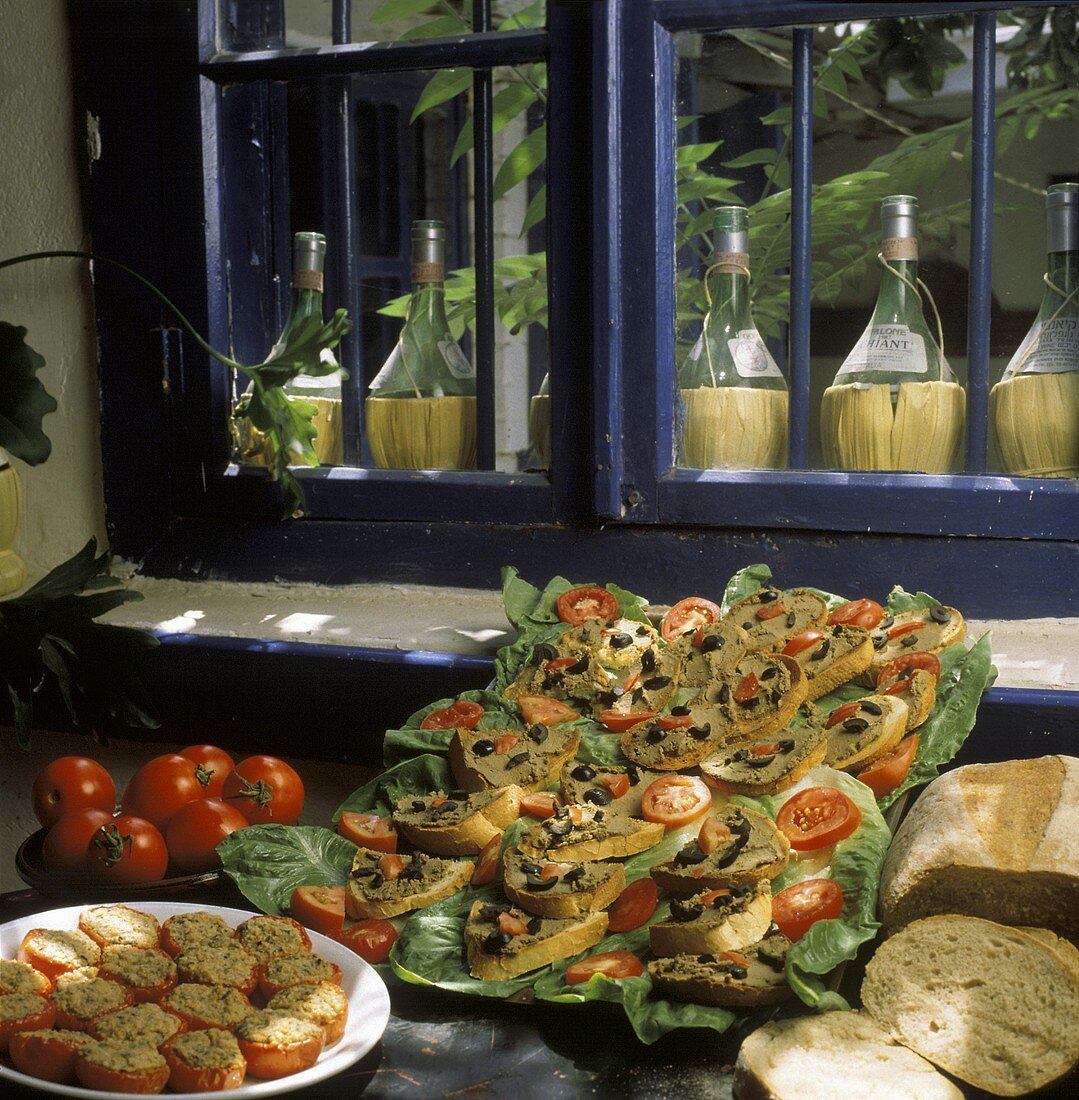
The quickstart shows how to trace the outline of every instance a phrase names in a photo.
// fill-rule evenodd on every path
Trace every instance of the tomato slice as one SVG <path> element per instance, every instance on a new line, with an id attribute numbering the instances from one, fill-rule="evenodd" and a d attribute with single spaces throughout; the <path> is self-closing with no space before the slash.
<path id="1" fill-rule="evenodd" d="M 811 851 L 831 845 L 853 834 L 861 822 L 861 812 L 855 803 L 844 793 L 832 787 L 817 786 L 801 790 L 783 804 L 776 817 L 776 824 L 789 840 L 792 848 L 798 851 Z"/>
<path id="2" fill-rule="evenodd" d="M 662 729 L 667 730 L 671 730 L 691 727 L 694 723 L 693 715 L 673 715 L 669 714 L 659 716 L 657 722 L 658 726 Z"/>
<path id="3" fill-rule="evenodd" d="M 458 700 L 449 706 L 432 712 L 422 720 L 420 728 L 425 730 L 440 729 L 474 729 L 485 712 L 483 707 L 477 703 L 465 700 Z"/>
<path id="4" fill-rule="evenodd" d="M 571 666 L 577 663 L 578 658 L 571 657 L 565 657 L 555 658 L 546 662 L 543 667 L 549 671 L 557 671 Z"/>
<path id="5" fill-rule="evenodd" d="M 404 859 L 399 855 L 391 853 L 387 853 L 380 858 L 378 862 L 379 869 L 387 881 L 395 880 L 401 873 L 404 869 L 405 863 Z"/>
<path id="6" fill-rule="evenodd" d="M 859 626 L 867 630 L 873 630 L 884 618 L 884 610 L 880 604 L 870 599 L 859 599 L 842 604 L 831 611 L 827 621 L 829 625 L 848 625 Z"/>
<path id="7" fill-rule="evenodd" d="M 494 881 L 498 870 L 498 860 L 502 836 L 498 834 L 490 839 L 485 845 L 477 857 L 470 883 L 474 887 L 486 885 Z"/>
<path id="8" fill-rule="evenodd" d="M 750 754 L 755 757 L 759 757 L 772 755 L 779 751 L 779 742 L 767 742 L 753 745 L 749 750 Z"/>
<path id="9" fill-rule="evenodd" d="M 733 698 L 739 702 L 745 702 L 757 696 L 759 692 L 760 687 L 758 679 L 754 673 L 748 673 L 742 680 L 733 693 Z"/>
<path id="10" fill-rule="evenodd" d="M 558 597 L 556 604 L 556 609 L 559 619 L 573 626 L 581 625 L 591 619 L 614 620 L 618 618 L 619 612 L 617 600 L 614 595 L 602 588 L 594 586 L 586 586 L 569 590 Z"/>
<path id="11" fill-rule="evenodd" d="M 717 604 L 703 597 L 686 597 L 679 601 L 668 610 L 661 623 L 661 637 L 669 643 L 691 630 L 696 630 L 705 625 L 719 622 L 722 614 L 721 609 Z"/>
<path id="12" fill-rule="evenodd" d="M 747 970 L 750 964 L 746 956 L 738 952 L 732 951 L 721 952 L 720 957 L 737 965 Z"/>
<path id="13" fill-rule="evenodd" d="M 522 796 L 520 803 L 521 811 L 535 817 L 546 819 L 553 816 L 555 809 L 562 805 L 562 801 L 557 794 L 543 791 L 539 792 L 529 792 Z"/>
<path id="14" fill-rule="evenodd" d="M 706 909 L 712 905 L 718 897 L 725 897 L 731 894 L 730 888 L 722 888 L 717 888 L 707 891 L 699 896 L 698 900 Z"/>
<path id="15" fill-rule="evenodd" d="M 808 629 L 794 636 L 784 647 L 782 653 L 787 656 L 793 657 L 821 641 L 824 637 L 823 632 L 817 629 Z"/>
<path id="16" fill-rule="evenodd" d="M 565 978 L 567 985 L 585 983 L 598 973 L 614 980 L 642 975 L 644 971 L 643 964 L 634 954 L 626 950 L 616 950 L 590 956 L 573 964 L 567 969 Z"/>
<path id="17" fill-rule="evenodd" d="M 912 680 L 908 677 L 902 677 L 896 682 L 884 690 L 883 694 L 891 696 L 897 696 L 906 693 L 910 688 Z"/>
<path id="18" fill-rule="evenodd" d="M 882 757 L 858 774 L 857 778 L 871 788 L 878 799 L 889 793 L 902 783 L 909 771 L 917 751 L 919 740 L 918 734 L 913 734 L 902 740 L 890 753 Z"/>
<path id="19" fill-rule="evenodd" d="M 648 921 L 655 911 L 658 901 L 658 891 L 655 881 L 649 877 L 644 877 L 633 882 L 626 887 L 608 910 L 608 932 L 627 932 L 640 927 Z"/>
<path id="20" fill-rule="evenodd" d="M 353 923 L 334 938 L 371 964 L 385 962 L 398 936 L 398 932 L 392 923 L 383 919 L 372 918 Z"/>
<path id="21" fill-rule="evenodd" d="M 496 755 L 504 755 L 510 752 L 517 744 L 520 740 L 519 735 L 506 733 L 496 738 L 494 743 Z"/>
<path id="22" fill-rule="evenodd" d="M 922 621 L 901 624 L 888 631 L 888 636 L 889 640 L 893 640 L 915 632 L 924 628 L 927 624 Z"/>
<path id="23" fill-rule="evenodd" d="M 783 934 L 793 942 L 800 940 L 815 922 L 825 919 L 835 919 L 841 916 L 844 908 L 844 897 L 838 884 L 830 879 L 811 879 L 791 885 L 781 891 L 772 898 L 772 918 Z"/>
<path id="24" fill-rule="evenodd" d="M 306 927 L 330 937 L 342 932 L 345 913 L 345 888 L 326 886 L 300 886 L 295 889 L 291 896 L 289 908 L 292 916 Z"/>
<path id="25" fill-rule="evenodd" d="M 661 823 L 668 828 L 679 827 L 693 822 L 708 811 L 712 804 L 711 792 L 703 780 L 696 776 L 673 773 L 662 776 L 651 783 L 643 794 L 641 814 L 646 820 Z"/>
<path id="26" fill-rule="evenodd" d="M 529 725 L 538 723 L 548 725 L 575 721 L 580 717 L 579 713 L 560 701 L 545 696 L 531 695 L 518 697 L 518 705 L 525 720 Z"/>
<path id="27" fill-rule="evenodd" d="M 759 608 L 756 613 L 756 618 L 760 621 L 766 621 L 787 613 L 787 610 L 780 601 L 777 601 L 767 604 Z"/>
<path id="28" fill-rule="evenodd" d="M 908 668 L 928 671 L 939 681 L 941 673 L 941 668 L 939 660 L 935 654 L 920 651 L 897 657 L 883 666 L 877 676 L 876 685 L 879 687 L 888 681 L 894 678 Z"/>
<path id="29" fill-rule="evenodd" d="M 618 774 L 605 774 L 597 775 L 596 779 L 598 783 L 609 791 L 613 798 L 619 798 L 628 793 L 631 785 L 628 774 L 624 773 Z"/>
<path id="30" fill-rule="evenodd" d="M 856 715 L 861 705 L 861 701 L 857 700 L 852 702 L 842 705 L 834 710 L 829 716 L 825 724 L 825 728 L 829 729 L 842 722 Z"/>
<path id="31" fill-rule="evenodd" d="M 527 933 L 527 925 L 524 921 L 507 911 L 499 913 L 498 922 L 499 931 L 512 936 L 522 935 Z"/>
<path id="32" fill-rule="evenodd" d="M 340 835 L 358 845 L 372 850 L 390 853 L 396 852 L 397 842 L 397 834 L 390 816 L 381 817 L 371 814 L 363 813 L 343 812 L 337 824 L 337 830 Z"/>
<path id="33" fill-rule="evenodd" d="M 602 711 L 599 715 L 599 722 L 611 732 L 621 732 L 641 723 L 656 718 L 659 712 L 651 711 L 620 711 L 611 709 Z"/>
<path id="34" fill-rule="evenodd" d="M 723 821 L 716 817 L 708 817 L 702 824 L 697 840 L 698 846 L 706 855 L 729 844 L 733 838 L 733 834 Z"/>

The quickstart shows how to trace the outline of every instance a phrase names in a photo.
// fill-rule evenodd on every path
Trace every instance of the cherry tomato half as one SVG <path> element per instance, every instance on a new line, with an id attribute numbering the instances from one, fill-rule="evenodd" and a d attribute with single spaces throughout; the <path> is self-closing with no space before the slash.
<path id="1" fill-rule="evenodd" d="M 592 619 L 613 620 L 618 619 L 619 611 L 617 600 L 613 594 L 597 586 L 587 586 L 569 590 L 558 597 L 556 604 L 556 610 L 560 620 L 572 626 L 580 625 Z"/>
<path id="2" fill-rule="evenodd" d="M 396 852 L 398 835 L 393 825 L 391 816 L 380 817 L 374 814 L 347 812 L 343 812 L 337 823 L 337 833 L 359 846 L 372 850 L 390 853 Z"/>
<path id="3" fill-rule="evenodd" d="M 158 828 L 149 821 L 130 814 L 121 814 L 101 826 L 91 838 L 86 853 L 86 868 L 92 876 L 104 882 L 138 884 L 158 881 L 164 877 L 168 864 L 168 852 L 164 838 Z"/>
<path id="4" fill-rule="evenodd" d="M 823 919 L 835 919 L 842 915 L 844 899 L 841 889 L 837 883 L 830 879 L 811 879 L 788 886 L 772 898 L 772 918 L 783 934 L 794 943 L 800 940 L 814 923 Z"/>
<path id="5" fill-rule="evenodd" d="M 179 869 L 190 872 L 210 871 L 222 865 L 216 850 L 217 845 L 233 832 L 248 826 L 249 822 L 240 810 L 219 798 L 204 798 L 186 804 L 171 817 L 165 831 L 166 844 L 171 862 Z"/>
<path id="6" fill-rule="evenodd" d="M 679 601 L 668 610 L 661 623 L 661 635 L 666 642 L 671 642 L 687 632 L 701 628 L 702 626 L 719 622 L 722 614 L 720 606 L 711 601 L 701 597 L 688 597 Z"/>
<path id="7" fill-rule="evenodd" d="M 464 729 L 475 729 L 485 710 L 480 704 L 465 700 L 458 700 L 450 705 L 430 713 L 422 720 L 420 728 L 425 730 Z"/>
<path id="8" fill-rule="evenodd" d="M 276 757 L 264 755 L 257 755 L 246 758 L 238 764 L 226 780 L 222 796 L 237 806 L 251 824 L 296 824 L 302 811 L 305 793 L 302 779 L 291 766 Z"/>
<path id="9" fill-rule="evenodd" d="M 373 918 L 359 921 L 346 928 L 335 938 L 366 961 L 373 964 L 385 961 L 398 937 L 397 929 L 387 920 Z"/>
<path id="10" fill-rule="evenodd" d="M 798 851 L 814 850 L 834 844 L 855 832 L 861 821 L 861 812 L 855 803 L 844 793 L 832 787 L 817 786 L 803 789 L 786 801 L 776 816 L 776 824 L 789 840 L 792 848 Z"/>
<path id="11" fill-rule="evenodd" d="M 625 888 L 608 910 L 608 932 L 627 932 L 640 927 L 648 921 L 655 911 L 658 901 L 658 890 L 654 880 L 647 877 L 634 881 Z"/>
<path id="12" fill-rule="evenodd" d="M 544 696 L 520 696 L 517 701 L 520 710 L 526 722 L 530 725 L 535 724 L 553 725 L 575 721 L 580 717 L 579 713 L 560 701 Z"/>
<path id="13" fill-rule="evenodd" d="M 102 826 L 113 820 L 111 813 L 99 809 L 87 808 L 66 814 L 50 827 L 43 841 L 43 860 L 45 867 L 52 871 L 63 871 L 85 873 L 87 849 L 92 838 Z"/>
<path id="14" fill-rule="evenodd" d="M 673 773 L 662 776 L 651 783 L 643 793 L 641 814 L 646 820 L 661 823 L 668 829 L 688 824 L 705 814 L 712 805 L 711 791 L 699 777 Z"/>
<path id="15" fill-rule="evenodd" d="M 567 969 L 565 979 L 567 985 L 585 983 L 598 973 L 614 980 L 642 975 L 644 971 L 643 964 L 634 954 L 626 950 L 617 950 L 593 955 L 574 963 Z"/>
<path id="16" fill-rule="evenodd" d="M 64 756 L 52 761 L 41 770 L 34 780 L 32 793 L 34 813 L 43 827 L 51 826 L 67 813 L 88 808 L 113 813 L 116 801 L 115 783 L 104 767 L 92 759 L 78 756 Z"/>
<path id="17" fill-rule="evenodd" d="M 498 871 L 498 858 L 503 834 L 497 834 L 488 841 L 477 857 L 470 883 L 474 887 L 486 885 L 494 881 Z"/>
<path id="18" fill-rule="evenodd" d="M 293 890 L 289 906 L 292 917 L 308 928 L 333 938 L 342 932 L 345 912 L 345 888 L 330 886 L 300 886 Z"/>
<path id="19" fill-rule="evenodd" d="M 893 790 L 906 778 L 917 752 L 919 738 L 917 734 L 912 734 L 901 741 L 893 750 L 870 765 L 856 776 L 869 787 L 879 799 Z"/>
<path id="20" fill-rule="evenodd" d="M 841 604 L 830 612 L 827 621 L 829 625 L 849 625 L 858 626 L 868 630 L 874 629 L 884 619 L 884 610 L 880 604 L 870 599 L 860 599 Z"/>
<path id="21" fill-rule="evenodd" d="M 620 711 L 611 709 L 602 711 L 599 715 L 599 721 L 604 727 L 613 732 L 622 732 L 642 722 L 648 721 L 657 716 L 659 712 L 651 711 Z"/>
<path id="22" fill-rule="evenodd" d="M 814 645 L 818 644 L 824 637 L 823 632 L 817 629 L 808 629 L 795 636 L 784 646 L 782 653 L 789 657 L 793 657 Z"/>
<path id="23" fill-rule="evenodd" d="M 520 803 L 521 811 L 535 817 L 546 819 L 553 816 L 555 809 L 562 805 L 562 801 L 556 793 L 541 791 L 539 792 L 529 792 L 522 796 Z"/>
<path id="24" fill-rule="evenodd" d="M 136 771 L 124 790 L 121 802 L 122 812 L 148 821 L 160 829 L 164 829 L 173 815 L 186 803 L 204 797 L 205 791 L 196 774 L 197 763 L 175 752 L 153 758 Z"/>
<path id="25" fill-rule="evenodd" d="M 896 658 L 884 665 L 878 673 L 876 683 L 878 687 L 897 676 L 907 668 L 918 669 L 929 672 L 939 681 L 941 670 L 940 662 L 936 655 L 928 652 L 914 652 Z"/>
<path id="26" fill-rule="evenodd" d="M 233 758 L 221 748 L 208 744 L 198 744 L 189 746 L 181 750 L 179 755 L 194 762 L 197 766 L 195 775 L 203 789 L 204 795 L 209 798 L 220 798 L 225 781 L 235 766 Z"/>
<path id="27" fill-rule="evenodd" d="M 856 700 L 837 707 L 829 716 L 825 723 L 825 728 L 829 729 L 842 722 L 843 722 L 857 714 L 861 706 L 861 700 Z"/>

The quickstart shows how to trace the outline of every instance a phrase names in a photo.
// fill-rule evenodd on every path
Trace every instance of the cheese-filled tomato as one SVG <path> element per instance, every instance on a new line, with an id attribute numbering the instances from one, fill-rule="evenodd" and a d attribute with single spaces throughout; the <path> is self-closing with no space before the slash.
<path id="1" fill-rule="evenodd" d="M 613 732 L 622 732 L 631 728 L 636 725 L 657 717 L 658 711 L 620 711 L 612 709 L 602 711 L 599 715 L 599 722 L 607 729 Z"/>
<path id="2" fill-rule="evenodd" d="M 655 911 L 658 901 L 658 891 L 655 881 L 648 876 L 634 881 L 625 888 L 608 911 L 608 932 L 627 932 L 640 927 L 648 921 Z"/>
<path id="3" fill-rule="evenodd" d="M 686 633 L 697 630 L 706 625 L 719 622 L 722 613 L 720 607 L 713 602 L 704 598 L 695 596 L 682 599 L 672 606 L 663 618 L 661 625 L 661 636 L 669 643 Z"/>
<path id="4" fill-rule="evenodd" d="M 575 721 L 580 717 L 579 713 L 560 701 L 545 696 L 525 695 L 518 697 L 518 706 L 526 722 L 530 725 L 535 724 L 554 725 Z"/>
<path id="5" fill-rule="evenodd" d="M 816 786 L 801 790 L 785 802 L 776 816 L 776 824 L 789 840 L 792 848 L 798 851 L 809 851 L 832 845 L 854 833 L 861 822 L 861 810 L 846 794 L 832 787 Z"/>
<path id="6" fill-rule="evenodd" d="M 446 707 L 431 712 L 421 721 L 420 728 L 425 730 L 462 729 L 475 729 L 485 712 L 480 704 L 466 700 L 459 700 Z"/>
<path id="7" fill-rule="evenodd" d="M 938 657 L 934 654 L 920 651 L 900 656 L 890 661 L 881 668 L 877 676 L 876 685 L 879 687 L 902 673 L 907 669 L 927 671 L 939 681 L 941 673 L 941 666 Z"/>
<path id="8" fill-rule="evenodd" d="M 691 823 L 706 813 L 712 805 L 711 791 L 700 777 L 674 773 L 662 776 L 651 783 L 643 794 L 641 813 L 646 820 L 661 823 L 668 828 L 678 827 Z"/>
<path id="9" fill-rule="evenodd" d="M 558 597 L 556 604 L 556 611 L 560 620 L 572 626 L 578 626 L 592 619 L 600 619 L 606 621 L 615 620 L 620 616 L 617 600 L 613 594 L 597 586 L 586 586 L 569 590 Z"/>
<path id="10" fill-rule="evenodd" d="M 636 977 L 642 975 L 644 971 L 643 963 L 632 953 L 626 950 L 615 950 L 590 956 L 571 965 L 567 970 L 565 980 L 568 985 L 585 983 L 597 974 L 602 974 L 606 977 L 615 980 L 628 977 Z"/>
<path id="11" fill-rule="evenodd" d="M 359 846 L 376 851 L 391 853 L 396 852 L 398 835 L 389 815 L 382 817 L 373 814 L 348 812 L 343 812 L 337 824 L 337 833 Z"/>
<path id="12" fill-rule="evenodd" d="M 912 734 L 903 740 L 890 752 L 873 763 L 857 774 L 857 778 L 872 789 L 877 798 L 881 798 L 899 786 L 907 776 L 916 754 L 919 741 L 918 734 Z"/>
<path id="13" fill-rule="evenodd" d="M 820 920 L 837 918 L 842 915 L 844 899 L 841 889 L 835 881 L 821 878 L 808 880 L 794 884 L 780 891 L 772 898 L 772 918 L 783 934 L 794 943 L 800 940 L 814 923 Z"/>
<path id="14" fill-rule="evenodd" d="M 292 917 L 308 928 L 328 936 L 334 936 L 342 931 L 344 919 L 345 888 L 337 886 L 299 886 L 292 892 L 289 906 Z"/>
<path id="15" fill-rule="evenodd" d="M 868 630 L 875 628 L 884 619 L 884 610 L 880 604 L 870 599 L 859 599 L 842 604 L 831 611 L 827 621 L 829 625 L 847 625 L 858 626 Z"/>
<path id="16" fill-rule="evenodd" d="M 822 641 L 824 637 L 823 632 L 817 629 L 808 629 L 793 637 L 784 647 L 782 653 L 789 657 L 793 657 Z"/>

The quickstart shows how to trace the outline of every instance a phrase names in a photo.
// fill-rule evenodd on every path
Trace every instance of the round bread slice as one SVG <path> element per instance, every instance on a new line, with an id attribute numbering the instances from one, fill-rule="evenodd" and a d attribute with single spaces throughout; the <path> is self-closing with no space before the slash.
<path id="1" fill-rule="evenodd" d="M 582 763 L 572 760 L 563 765 L 560 782 L 566 803 L 589 804 L 607 807 L 610 811 L 637 818 L 641 816 L 642 798 L 646 789 L 661 773 L 628 764 L 624 766 L 612 766 Z M 624 794 L 611 797 L 624 783 L 629 785 Z"/>
<path id="2" fill-rule="evenodd" d="M 905 685 L 903 689 L 894 691 L 908 706 L 907 733 L 917 730 L 929 717 L 935 704 L 937 680 L 929 671 L 908 668 L 904 676 L 893 678 L 881 684 L 879 690 L 884 691 L 901 683 Z"/>
<path id="3" fill-rule="evenodd" d="M 353 920 L 368 918 L 387 918 L 427 906 L 463 888 L 471 878 L 475 864 L 468 860 L 448 860 L 416 852 L 409 856 L 405 867 L 394 879 L 387 879 L 382 869 L 386 854 L 360 848 L 355 856 L 346 887 L 345 904 L 346 914 Z"/>
<path id="4" fill-rule="evenodd" d="M 609 621 L 594 619 L 565 631 L 560 640 L 560 648 L 568 655 L 587 653 L 602 667 L 611 670 L 638 667 L 643 653 L 649 649 L 655 649 L 659 640 L 659 634 L 651 624 L 629 619 Z"/>
<path id="5" fill-rule="evenodd" d="M 584 862 L 625 858 L 651 848 L 664 838 L 665 830 L 662 824 L 632 818 L 591 805 L 558 807 L 553 816 L 529 828 L 519 840 L 519 849 L 530 858 L 542 858 L 551 862 Z"/>
<path id="6" fill-rule="evenodd" d="M 622 864 L 610 862 L 575 863 L 538 860 L 512 848 L 503 855 L 503 889 L 508 899 L 522 909 L 535 915 L 559 918 L 575 917 L 609 907 L 626 886 Z"/>
<path id="7" fill-rule="evenodd" d="M 752 651 L 780 650 L 794 636 L 810 628 L 825 626 L 829 614 L 826 601 L 820 596 L 806 589 L 781 590 L 766 586 L 732 606 L 725 618 L 740 626 L 747 635 L 747 648 Z"/>
<path id="8" fill-rule="evenodd" d="M 724 793 L 754 795 L 773 794 L 788 789 L 824 760 L 827 749 L 827 734 L 819 723 L 808 722 L 797 729 L 785 728 L 767 738 L 726 746 L 701 762 L 700 770 L 708 785 Z"/>
<path id="9" fill-rule="evenodd" d="M 683 771 L 695 767 L 732 735 L 733 723 L 730 707 L 722 707 L 717 704 L 709 707 L 692 707 L 684 718 L 690 724 L 666 729 L 672 719 L 668 715 L 638 724 L 620 734 L 620 746 L 627 759 L 640 766 L 661 771 Z"/>
<path id="10" fill-rule="evenodd" d="M 739 951 L 763 938 L 771 923 L 772 897 L 769 882 L 760 882 L 752 886 L 719 888 L 688 897 L 672 899 L 670 919 L 649 925 L 649 936 L 652 953 L 660 957 L 684 954 L 698 955 L 703 954 L 720 955 L 724 952 Z"/>
<path id="11" fill-rule="evenodd" d="M 619 711 L 661 711 L 667 706 L 680 685 L 681 659 L 669 649 L 661 651 L 649 647 L 640 654 L 640 659 L 610 671 L 612 679 L 607 690 L 598 694 L 593 703 L 597 714 L 608 709 Z"/>
<path id="12" fill-rule="evenodd" d="M 693 702 L 697 705 L 730 708 L 733 718 L 729 740 L 766 736 L 787 726 L 807 696 L 808 682 L 800 665 L 793 659 L 779 653 L 749 653 Z"/>
<path id="13" fill-rule="evenodd" d="M 748 651 L 748 640 L 745 632 L 734 620 L 726 619 L 720 622 L 692 629 L 669 645 L 666 652 L 679 659 L 681 668 L 679 682 L 681 687 L 699 690 L 704 689 L 745 656 Z"/>
<path id="14" fill-rule="evenodd" d="M 771 1022 L 751 1033 L 742 1043 L 735 1067 L 733 1093 L 736 1100 L 950 1100 L 963 1100 L 963 1093 L 924 1059 L 897 1043 L 865 1012 L 834 1012 Z"/>
<path id="15" fill-rule="evenodd" d="M 451 771 L 458 786 L 468 792 L 492 790 L 514 785 L 525 791 L 545 789 L 555 779 L 563 764 L 575 756 L 580 740 L 580 733 L 573 726 L 564 725 L 534 725 L 527 730 L 455 730 L 449 745 L 448 754 Z"/>
<path id="16" fill-rule="evenodd" d="M 681 954 L 648 962 L 648 970 L 656 990 L 675 999 L 702 1004 L 746 1007 L 774 1004 L 790 999 L 794 995 L 785 977 L 785 958 L 792 943 L 778 930 L 739 952 L 725 952 L 717 956 L 708 954 L 699 955 Z"/>
<path id="17" fill-rule="evenodd" d="M 802 669 L 807 679 L 807 699 L 812 702 L 854 679 L 868 668 L 873 659 L 874 651 L 869 632 L 860 626 L 829 625 L 806 632 L 813 643 L 793 654 L 793 658 Z M 795 638 L 792 648 L 799 643 Z"/>
<path id="18" fill-rule="evenodd" d="M 908 710 L 906 703 L 899 696 L 871 695 L 858 700 L 858 710 L 830 727 L 826 725 L 827 741 L 826 764 L 839 770 L 860 770 L 892 750 L 906 734 Z M 835 708 L 834 715 L 844 708 Z"/>
<path id="19" fill-rule="evenodd" d="M 959 1079 L 999 1096 L 1020 1096 L 1060 1081 L 1079 1065 L 1079 975 L 1052 946 L 1019 930 L 975 917 L 944 915 L 916 921 L 881 944 L 867 966 L 861 992 L 864 1006 L 897 1040 Z"/>
<path id="20" fill-rule="evenodd" d="M 888 617 L 870 634 L 874 650 L 872 662 L 860 680 L 868 686 L 876 686 L 876 678 L 882 668 L 893 659 L 914 652 L 927 652 L 937 654 L 952 644 L 963 641 L 966 635 L 963 615 L 955 608 L 939 605 L 931 608 L 915 610 Z M 918 629 L 908 629 L 916 625 Z"/>
<path id="21" fill-rule="evenodd" d="M 392 815 L 395 829 L 417 848 L 424 852 L 440 855 L 466 855 L 479 853 L 492 838 L 498 835 L 519 816 L 522 790 L 514 784 L 497 790 L 477 792 L 460 797 L 464 792 L 436 792 L 420 797 L 405 796 L 396 803 Z"/>
<path id="22" fill-rule="evenodd" d="M 503 692 L 503 698 L 513 701 L 524 695 L 543 695 L 560 700 L 580 703 L 591 701 L 598 693 L 607 689 L 611 678 L 588 650 L 570 648 L 565 641 L 574 631 L 567 631 L 557 644 L 545 643 L 536 646 L 516 678 Z"/>

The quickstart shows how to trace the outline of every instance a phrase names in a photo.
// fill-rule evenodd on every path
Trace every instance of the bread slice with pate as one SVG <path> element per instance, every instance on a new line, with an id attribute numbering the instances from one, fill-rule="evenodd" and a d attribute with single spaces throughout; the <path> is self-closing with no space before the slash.
<path id="1" fill-rule="evenodd" d="M 580 732 L 575 728 L 566 724 L 547 726 L 538 723 L 525 730 L 455 730 L 449 745 L 448 756 L 454 780 L 466 792 L 493 790 L 513 785 L 527 791 L 544 789 L 556 778 L 564 763 L 575 756 L 580 740 Z"/>
<path id="2" fill-rule="evenodd" d="M 795 636 L 813 627 L 824 627 L 829 613 L 826 601 L 820 596 L 806 589 L 781 590 L 766 586 L 731 607 L 725 618 L 739 625 L 747 635 L 747 648 L 751 651 L 779 651 Z"/>
<path id="3" fill-rule="evenodd" d="M 906 728 L 908 733 L 915 731 L 929 718 L 935 704 L 937 680 L 931 672 L 907 666 L 899 676 L 888 678 L 879 685 L 878 692 L 898 695 L 908 706 L 907 724 Z"/>
<path id="4" fill-rule="evenodd" d="M 643 796 L 649 785 L 660 777 L 660 772 L 637 767 L 634 763 L 622 766 L 590 764 L 570 760 L 562 766 L 561 785 L 566 804 L 593 804 L 630 817 L 640 818 Z"/>
<path id="5" fill-rule="evenodd" d="M 437 792 L 415 797 L 405 796 L 396 802 L 392 815 L 395 828 L 410 843 L 423 852 L 440 855 L 466 855 L 479 853 L 492 838 L 501 834 L 519 815 L 522 790 L 514 784 L 503 788 L 469 794 L 463 791 Z"/>
<path id="6" fill-rule="evenodd" d="M 874 655 L 873 645 L 868 631 L 859 626 L 839 624 L 810 629 L 790 641 L 782 652 L 796 660 L 807 678 L 807 699 L 812 702 L 856 678 L 870 666 Z"/>
<path id="7" fill-rule="evenodd" d="M 827 749 L 826 731 L 819 722 L 808 722 L 796 729 L 789 726 L 767 737 L 725 746 L 701 762 L 701 772 L 709 786 L 723 793 L 752 795 L 773 794 L 788 789 L 824 760 Z"/>
<path id="8" fill-rule="evenodd" d="M 685 954 L 697 955 L 704 954 L 719 955 L 725 952 L 740 951 L 765 937 L 771 923 L 772 896 L 769 883 L 765 881 L 751 886 L 733 886 L 713 889 L 685 898 L 672 898 L 670 905 L 670 918 L 649 926 L 650 947 L 656 956 L 663 957 Z"/>
<path id="9" fill-rule="evenodd" d="M 860 770 L 892 750 L 906 734 L 908 707 L 900 696 L 872 695 L 836 708 L 825 722 L 828 746 L 824 761 L 827 765 L 840 770 Z"/>
<path id="10" fill-rule="evenodd" d="M 876 678 L 882 668 L 895 658 L 916 652 L 926 652 L 938 654 L 950 645 L 963 641 L 966 635 L 965 623 L 962 614 L 955 608 L 939 605 L 930 608 L 911 611 L 888 617 L 870 633 L 874 650 L 872 662 L 860 680 L 868 686 L 876 686 Z"/>
<path id="11" fill-rule="evenodd" d="M 663 824 L 632 818 L 591 805 L 558 807 L 551 817 L 529 828 L 521 837 L 518 848 L 533 859 L 541 857 L 551 862 L 582 862 L 625 858 L 651 848 L 663 838 L 665 831 Z"/>
<path id="12" fill-rule="evenodd" d="M 409 856 L 399 856 L 360 848 L 356 853 L 346 887 L 345 904 L 346 914 L 353 920 L 367 918 L 387 918 L 427 906 L 463 888 L 470 881 L 475 864 L 468 860 L 449 860 L 416 852 Z"/>
<path id="13" fill-rule="evenodd" d="M 535 915 L 559 918 L 574 917 L 607 908 L 625 888 L 625 877 L 622 864 L 614 862 L 591 862 L 585 863 L 557 862 L 531 857 L 511 848 L 503 856 L 503 889 L 508 899 L 522 909 Z"/>
<path id="14" fill-rule="evenodd" d="M 734 727 L 731 707 L 714 704 L 707 707 L 691 706 L 685 715 L 662 715 L 633 726 L 621 734 L 619 742 L 623 755 L 636 765 L 660 771 L 683 771 L 695 767 L 730 737 Z"/>
<path id="15" fill-rule="evenodd" d="M 733 718 L 730 740 L 766 736 L 787 726 L 807 697 L 808 681 L 800 665 L 791 658 L 778 653 L 749 653 L 724 675 L 719 682 L 706 690 L 702 700 L 699 696 L 695 704 L 729 707 Z"/>

